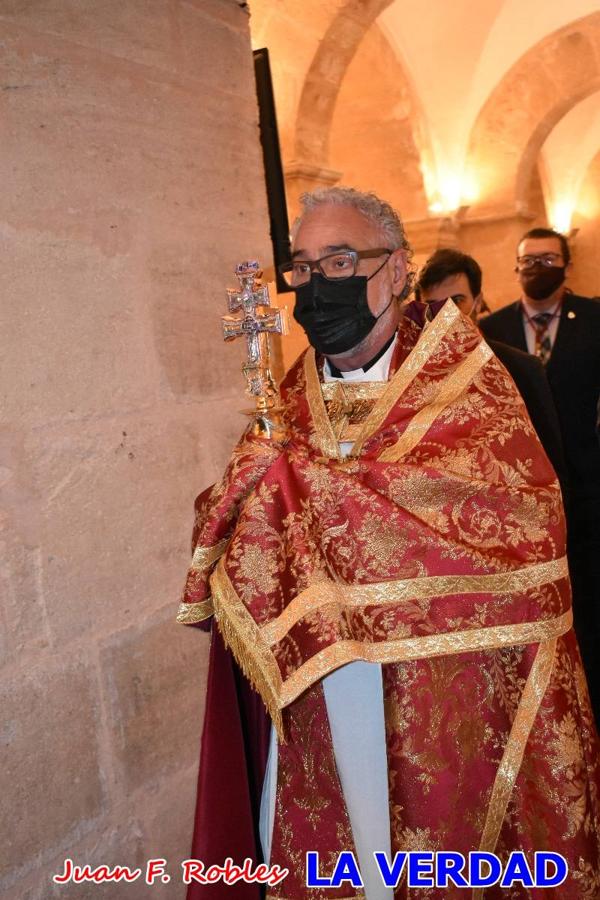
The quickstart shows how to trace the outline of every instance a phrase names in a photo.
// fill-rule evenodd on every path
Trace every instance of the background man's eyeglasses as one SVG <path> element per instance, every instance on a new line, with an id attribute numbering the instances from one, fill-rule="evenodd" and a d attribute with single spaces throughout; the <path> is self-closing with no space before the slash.
<path id="1" fill-rule="evenodd" d="M 546 267 L 552 267 L 562 263 L 562 255 L 555 253 L 544 253 L 546 254 L 530 255 L 526 255 L 521 257 L 517 257 L 517 268 L 518 270 L 531 268 L 539 263 Z"/>
<path id="2" fill-rule="evenodd" d="M 359 260 L 367 258 L 376 258 L 384 254 L 391 255 L 392 251 L 386 248 L 378 248 L 364 251 L 346 250 L 330 254 L 314 261 L 298 259 L 279 265 L 279 271 L 290 286 L 297 287 L 309 281 L 315 268 L 328 280 L 343 280 L 355 276 Z"/>

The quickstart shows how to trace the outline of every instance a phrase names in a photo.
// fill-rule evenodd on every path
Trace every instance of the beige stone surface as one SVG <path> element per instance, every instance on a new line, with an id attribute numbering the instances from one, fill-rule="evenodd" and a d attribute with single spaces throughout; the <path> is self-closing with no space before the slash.
<path id="1" fill-rule="evenodd" d="M 376 192 L 394 205 L 405 219 L 415 219 L 427 215 L 427 202 L 424 190 L 420 152 L 416 142 L 419 113 L 410 83 L 405 74 L 398 66 L 390 46 L 375 24 L 366 34 L 348 68 L 338 95 L 330 131 L 330 162 L 332 167 L 341 171 L 343 183 Z"/>
<path id="2" fill-rule="evenodd" d="M 122 775 L 120 782 L 127 794 L 141 787 L 157 785 L 162 777 L 183 768 L 188 769 L 198 758 L 199 738 L 204 702 L 202 687 L 206 672 L 208 636 L 194 629 L 179 626 L 174 622 L 171 609 L 167 606 L 167 611 L 136 628 L 131 628 L 110 638 L 101 648 L 100 660 L 108 710 L 108 725 L 112 749 Z"/>
<path id="3" fill-rule="evenodd" d="M 525 207 L 530 179 L 538 162 L 539 154 L 545 140 L 562 117 L 581 100 L 600 88 L 600 11 L 572 23 L 549 35 L 532 48 L 502 77 L 482 108 L 472 130 L 467 165 L 480 180 L 483 189 L 476 205 L 482 210 L 503 205 Z M 573 134 L 573 152 L 575 161 L 577 152 L 577 136 Z"/>
<path id="4" fill-rule="evenodd" d="M 0 328 L 3 338 L 0 360 L 0 552 L 0 668 L 3 698 L 2 896 L 10 900 L 90 899 L 88 887 L 57 888 L 49 880 L 68 854 L 82 862 L 138 865 L 153 854 L 177 862 L 189 852 L 208 638 L 172 624 L 188 561 L 194 496 L 217 478 L 243 425 L 242 344 L 223 346 L 219 321 L 236 262 L 257 256 L 268 269 L 271 255 L 253 79 L 248 10 L 236 0 L 4 0 L 0 5 Z M 561 118 L 600 88 L 600 13 L 586 0 L 575 0 L 571 15 L 555 0 L 538 6 L 533 30 L 517 3 L 468 10 L 476 26 L 465 31 L 453 4 L 438 4 L 433 34 L 418 2 L 251 0 L 253 42 L 270 48 L 284 164 L 297 173 L 287 186 L 293 206 L 304 172 L 378 191 L 401 209 L 421 263 L 438 246 L 457 246 L 476 256 L 483 268 L 485 298 L 495 308 L 515 298 L 514 250 L 523 230 L 546 222 L 547 198 L 540 148 Z M 600 156 L 583 178 L 575 216 L 573 290 L 600 293 L 597 261 L 600 248 Z M 457 179 L 450 161 L 463 162 L 477 189 L 468 210 L 431 212 L 444 175 Z M 94 888 L 94 898 L 146 900 L 151 888 L 139 883 L 117 893 L 113 886 Z M 289 364 L 306 342 L 296 326 L 280 355 Z M 394 37 L 376 16 L 394 6 L 402 33 Z M 151 895 L 183 900 L 184 887 L 175 879 Z M 469 71 L 461 42 L 480 66 Z M 572 134 L 573 166 L 579 157 L 578 136 Z M 460 74 L 466 90 L 451 90 Z"/>
<path id="5" fill-rule="evenodd" d="M 79 659 L 45 654 L 36 665 L 3 683 L 0 704 L 2 711 L 2 764 L 0 768 L 2 811 L 0 870 L 3 874 L 0 886 L 10 887 L 21 871 L 25 874 L 59 847 L 66 849 L 71 841 L 99 826 L 102 817 L 108 813 L 105 775 L 101 772 L 99 738 L 100 712 L 93 668 L 80 654 Z"/>
<path id="6" fill-rule="evenodd" d="M 2 716 L 2 896 L 14 900 L 92 897 L 88 885 L 52 886 L 51 877 L 69 856 L 80 863 L 137 865 L 151 854 L 179 860 L 189 855 L 209 637 L 174 623 L 188 563 L 194 497 L 221 474 L 232 445 L 246 425 L 241 346 L 223 345 L 219 323 L 235 263 L 253 255 L 270 265 L 270 248 L 247 11 L 235 0 L 132 0 L 8 2 L 0 4 L 0 171 L 3 187 L 0 197 L 0 328 L 4 337 L 0 366 L 2 425 L 0 440 L 0 547 Z M 148 898 L 149 885 L 93 887 L 94 898 Z M 153 895 L 180 900 L 186 890 L 176 881 L 153 889 Z"/>
<path id="7" fill-rule="evenodd" d="M 251 64 L 246 43 L 233 39 L 236 31 L 239 35 L 248 23 L 236 0 L 209 0 L 205 3 L 189 2 L 166 3 L 162 0 L 132 0 L 120 4 L 110 0 L 96 4 L 94 17 L 84 14 L 88 11 L 79 0 L 31 0 L 25 4 L 18 0 L 7 0 L 2 6 L 3 30 L 13 24 L 18 32 L 28 38 L 41 32 L 52 40 L 65 40 L 87 51 L 86 55 L 108 55 L 115 63 L 122 59 L 130 69 L 130 63 L 142 65 L 181 79 L 198 82 L 205 88 L 214 86 L 219 93 L 232 93 L 242 97 L 248 97 L 247 77 Z M 162 81 L 165 75 L 160 75 L 157 80 Z"/>
<path id="8" fill-rule="evenodd" d="M 572 224 L 578 230 L 572 242 L 573 267 L 570 279 L 571 286 L 574 291 L 585 296 L 600 296 L 600 270 L 598 264 L 600 257 L 600 151 L 592 163 L 580 190 L 580 210 L 576 215 Z"/>
<path id="9" fill-rule="evenodd" d="M 31 473 L 32 488 L 40 498 L 37 528 L 42 549 L 41 576 L 51 635 L 56 645 L 82 635 L 103 635 L 137 622 L 170 599 L 176 601 L 183 582 L 191 532 L 194 496 L 217 478 L 237 434 L 245 424 L 235 411 L 242 401 L 183 404 L 164 403 L 137 413 L 33 432 L 25 444 L 23 453 L 36 460 Z"/>
<path id="10" fill-rule="evenodd" d="M 71 843 L 68 849 L 43 862 L 38 870 L 20 880 L 17 886 L 2 891 L 3 900 L 93 900 L 114 900 L 122 897 L 128 900 L 147 900 L 150 896 L 168 900 L 185 900 L 186 889 L 181 880 L 181 860 L 188 858 L 195 801 L 196 765 L 188 769 L 183 769 L 174 776 L 161 777 L 160 782 L 112 799 L 111 804 L 113 824 L 103 829 L 98 829 Z M 75 865 L 106 866 L 127 866 L 133 870 L 141 868 L 140 877 L 132 883 L 76 884 L 53 884 L 52 876 L 63 871 L 67 855 Z M 164 885 L 159 879 L 150 887 L 145 882 L 145 874 L 149 859 L 166 859 L 166 869 L 172 879 Z"/>
<path id="11" fill-rule="evenodd" d="M 102 900 L 115 900 L 118 891 L 129 900 L 148 898 L 148 885 L 142 884 L 107 883 L 103 884 L 69 883 L 56 884 L 52 882 L 53 875 L 63 873 L 67 856 L 76 865 L 88 864 L 93 867 L 105 865 L 127 865 L 132 869 L 145 867 L 146 859 L 144 846 L 145 838 L 143 826 L 139 818 L 140 812 L 138 802 L 133 810 L 131 801 L 119 811 L 118 824 L 89 834 L 70 844 L 68 850 L 59 853 L 46 861 L 31 875 L 22 879 L 16 888 L 8 889 L 3 895 L 3 900 L 91 900 L 96 897 Z M 175 899 L 178 895 L 174 891 L 171 898 Z M 160 890 L 160 885 L 155 886 Z"/>
<path id="12" fill-rule="evenodd" d="M 0 533 L 0 595 L 3 601 L 0 607 L 0 662 L 2 666 L 26 653 L 39 653 L 50 646 L 51 638 L 41 580 L 42 565 L 40 548 L 26 543 L 26 535 L 23 539 L 9 528 L 1 528 Z"/>

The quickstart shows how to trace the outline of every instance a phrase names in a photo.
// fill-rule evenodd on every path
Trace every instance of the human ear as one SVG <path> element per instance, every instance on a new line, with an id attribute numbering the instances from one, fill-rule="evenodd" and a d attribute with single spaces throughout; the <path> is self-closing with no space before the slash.
<path id="1" fill-rule="evenodd" d="M 391 255 L 389 259 L 391 270 L 392 293 L 395 297 L 400 295 L 406 283 L 407 275 L 407 264 L 405 251 L 402 249 L 396 249 Z"/>

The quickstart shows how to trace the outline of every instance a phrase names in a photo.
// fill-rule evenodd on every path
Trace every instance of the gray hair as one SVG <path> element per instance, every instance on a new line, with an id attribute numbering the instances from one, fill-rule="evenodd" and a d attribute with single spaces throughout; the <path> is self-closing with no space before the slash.
<path id="1" fill-rule="evenodd" d="M 300 197 L 302 212 L 292 225 L 292 237 L 296 234 L 304 215 L 322 205 L 340 205 L 353 207 L 361 213 L 378 228 L 387 247 L 391 250 L 401 249 L 405 251 L 408 271 L 406 284 L 402 291 L 401 300 L 410 293 L 415 274 L 412 264 L 413 251 L 407 239 L 400 216 L 388 202 L 381 199 L 373 192 L 363 192 L 350 187 L 335 186 L 326 188 L 319 188 L 311 192 L 303 193 Z"/>

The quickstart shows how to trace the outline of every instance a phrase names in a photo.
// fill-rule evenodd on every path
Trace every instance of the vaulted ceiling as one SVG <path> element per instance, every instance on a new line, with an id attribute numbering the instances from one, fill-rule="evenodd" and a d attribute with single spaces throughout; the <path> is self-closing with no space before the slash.
<path id="1" fill-rule="evenodd" d="M 270 49 L 284 164 L 292 171 L 312 165 L 357 184 L 361 172 L 368 172 L 375 189 L 384 178 L 401 184 L 412 217 L 450 213 L 465 205 L 480 212 L 527 208 L 534 181 L 540 180 L 548 218 L 567 231 L 574 211 L 584 202 L 581 187 L 600 150 L 600 12 L 598 0 L 518 0 L 407 0 L 250 0 L 253 43 Z"/>

